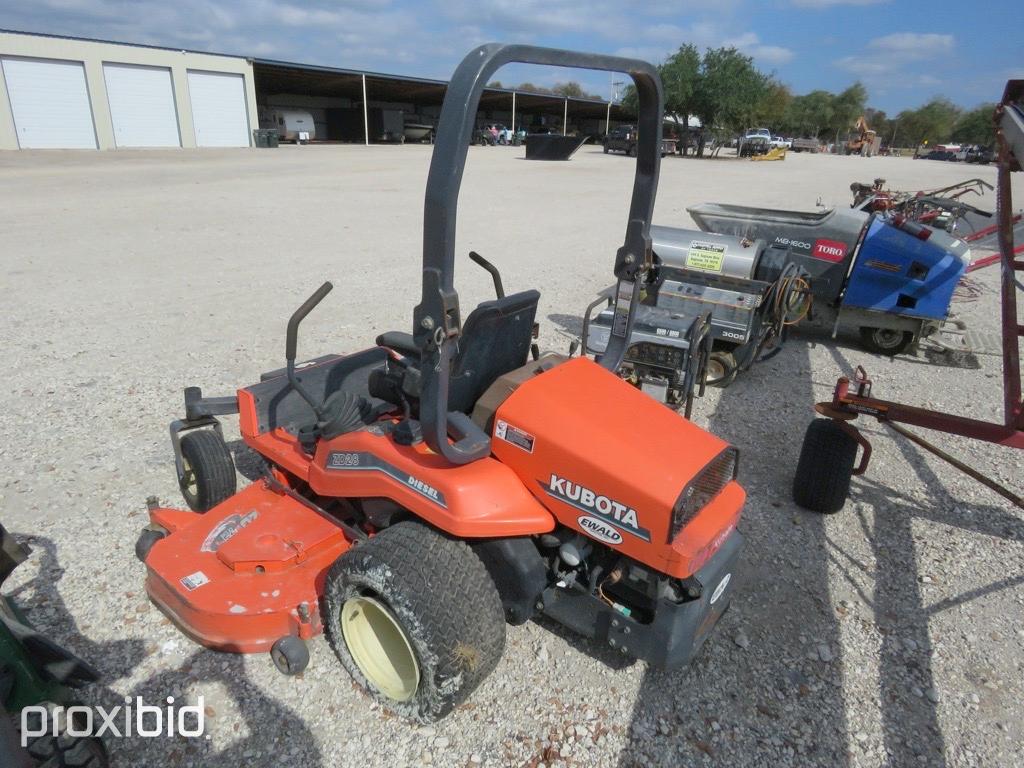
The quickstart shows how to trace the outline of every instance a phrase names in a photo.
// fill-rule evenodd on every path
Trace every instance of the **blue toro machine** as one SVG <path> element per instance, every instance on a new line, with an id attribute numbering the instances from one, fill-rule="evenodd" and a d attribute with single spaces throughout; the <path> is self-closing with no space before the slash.
<path id="1" fill-rule="evenodd" d="M 845 208 L 807 213 L 704 203 L 688 210 L 701 230 L 651 226 L 654 267 L 646 284 L 620 375 L 664 403 L 689 409 L 695 387 L 729 385 L 738 372 L 778 350 L 789 326 L 811 324 L 835 333 L 841 328 L 856 330 L 867 350 L 892 356 L 913 347 L 927 336 L 946 349 L 957 348 L 938 341 L 939 333 L 950 322 L 961 335 L 966 330 L 961 322 L 949 320 L 950 301 L 971 257 L 968 245 L 944 231 L 903 218 Z M 610 288 L 586 308 L 582 342 L 586 352 L 602 355 L 616 321 Z"/>
<path id="2" fill-rule="evenodd" d="M 922 339 L 937 334 L 949 320 L 951 298 L 971 258 L 968 245 L 944 231 L 897 216 L 888 217 L 852 209 L 836 209 L 820 212 L 798 212 L 716 204 L 703 204 L 687 209 L 701 230 L 751 239 L 761 238 L 775 246 L 788 249 L 788 258 L 808 273 L 815 307 L 808 321 L 834 331 L 840 328 L 856 329 L 867 350 L 892 356 L 913 347 Z"/>

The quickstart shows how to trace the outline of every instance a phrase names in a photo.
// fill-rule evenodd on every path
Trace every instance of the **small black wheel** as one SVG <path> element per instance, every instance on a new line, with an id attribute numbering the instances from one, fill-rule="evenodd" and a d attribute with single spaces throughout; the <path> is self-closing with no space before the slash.
<path id="1" fill-rule="evenodd" d="M 146 526 L 142 531 L 135 545 L 135 554 L 139 561 L 145 563 L 149 553 L 156 542 L 164 538 L 168 533 L 163 527 L 152 524 Z"/>
<path id="2" fill-rule="evenodd" d="M 356 682 L 383 704 L 403 716 L 423 723 L 442 719 L 469 696 L 498 664 L 505 645 L 505 620 L 500 597 L 485 565 L 464 541 L 452 539 L 420 523 L 409 521 L 396 524 L 347 552 L 331 567 L 325 587 L 325 628 L 337 656 Z"/>
<path id="3" fill-rule="evenodd" d="M 186 503 L 194 512 L 206 512 L 235 493 L 237 485 L 234 462 L 225 441 L 215 430 L 202 429 L 189 432 L 181 438 L 182 467 L 183 471 L 179 478 L 179 486 Z"/>
<path id="4" fill-rule="evenodd" d="M 609 149 L 607 145 L 607 144 L 603 146 L 603 151 L 606 155 L 607 154 L 609 153 Z"/>
<path id="5" fill-rule="evenodd" d="M 637 155 L 637 146 L 635 145 L 631 145 L 628 150 L 628 155 L 631 157 L 636 157 Z"/>
<path id="6" fill-rule="evenodd" d="M 859 328 L 859 332 L 862 345 L 869 351 L 878 354 L 889 356 L 894 356 L 903 352 L 913 342 L 913 334 L 908 331 L 904 331 L 863 326 Z"/>
<path id="7" fill-rule="evenodd" d="M 306 669 L 310 660 L 309 650 L 306 642 L 297 636 L 285 636 L 276 641 L 270 651 L 271 657 L 277 669 L 282 673 L 289 676 L 297 675 Z"/>
<path id="8" fill-rule="evenodd" d="M 800 506 L 809 510 L 825 514 L 831 514 L 840 511 L 847 500 L 858 447 L 857 441 L 832 419 L 815 419 L 809 425 L 806 431 L 792 487 L 793 500 Z"/>
<path id="9" fill-rule="evenodd" d="M 706 367 L 705 382 L 708 386 L 712 386 L 720 388 L 726 388 L 734 381 L 738 373 L 738 366 L 734 356 L 731 352 L 718 350 L 711 353 L 708 359 Z"/>

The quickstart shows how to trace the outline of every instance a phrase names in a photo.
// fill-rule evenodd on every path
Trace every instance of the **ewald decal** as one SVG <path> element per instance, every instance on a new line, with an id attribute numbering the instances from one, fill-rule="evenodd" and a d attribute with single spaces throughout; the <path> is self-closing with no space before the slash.
<path id="1" fill-rule="evenodd" d="M 635 536 L 647 542 L 651 541 L 650 532 L 639 525 L 637 511 L 626 505 L 597 493 L 592 490 L 554 474 L 552 474 L 548 483 L 538 481 L 545 492 L 552 497 L 625 532 Z"/>
<path id="2" fill-rule="evenodd" d="M 334 451 L 329 454 L 325 466 L 326 470 L 347 471 L 375 471 L 380 472 L 399 482 L 425 498 L 435 503 L 439 506 L 447 509 L 446 501 L 443 493 L 424 481 L 367 452 L 348 452 Z"/>
<path id="3" fill-rule="evenodd" d="M 577 519 L 577 524 L 593 537 L 601 541 L 614 545 L 622 544 L 622 534 L 608 524 L 592 516 L 586 515 L 580 515 Z"/>

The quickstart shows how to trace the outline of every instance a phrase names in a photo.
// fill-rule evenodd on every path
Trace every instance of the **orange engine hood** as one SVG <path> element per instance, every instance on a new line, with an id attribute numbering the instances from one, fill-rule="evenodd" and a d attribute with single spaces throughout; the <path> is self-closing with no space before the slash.
<path id="1" fill-rule="evenodd" d="M 494 419 L 492 450 L 495 456 L 515 471 L 526 486 L 559 520 L 640 560 L 663 568 L 675 559 L 669 541 L 672 509 L 685 486 L 713 459 L 729 446 L 587 358 L 577 358 L 551 369 L 523 383 L 500 406 Z M 707 508 L 720 506 L 724 496 L 730 509 L 719 509 L 720 529 L 735 524 L 745 495 L 733 480 Z"/>

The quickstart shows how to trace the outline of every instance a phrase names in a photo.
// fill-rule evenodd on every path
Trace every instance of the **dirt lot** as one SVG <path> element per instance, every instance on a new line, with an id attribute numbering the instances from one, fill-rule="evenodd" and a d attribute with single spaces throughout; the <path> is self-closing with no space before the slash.
<path id="1" fill-rule="evenodd" d="M 89 699 L 111 707 L 127 696 L 205 698 L 208 739 L 110 739 L 115 766 L 445 765 L 1010 766 L 1023 763 L 1024 525 L 1014 507 L 875 425 L 865 425 L 875 445 L 874 463 L 842 513 L 826 518 L 799 510 L 789 499 L 789 485 L 811 406 L 859 362 L 869 368 L 878 395 L 998 420 L 1002 393 L 998 358 L 980 357 L 980 369 L 931 364 L 924 356 L 888 360 L 818 335 L 797 338 L 778 356 L 696 404 L 696 420 L 739 446 L 748 502 L 742 527 L 747 540 L 742 587 L 713 638 L 692 667 L 670 675 L 628 664 L 544 621 L 510 629 L 505 659 L 469 703 L 436 727 L 416 728 L 384 713 L 354 688 L 322 638 L 312 642 L 313 664 L 299 679 L 279 676 L 266 655 L 247 657 L 207 652 L 190 643 L 147 601 L 133 548 L 149 494 L 180 504 L 166 428 L 182 412 L 181 388 L 199 383 L 207 394 L 226 394 L 281 363 L 287 314 L 324 278 L 338 289 L 302 328 L 300 354 L 363 349 L 383 330 L 408 329 L 419 291 L 422 199 L 430 148 L 408 147 L 283 147 L 277 150 L 7 154 L 0 156 L 0 251 L 3 261 L 4 417 L 0 422 L 0 514 L 6 527 L 31 541 L 36 554 L 11 582 L 35 623 L 101 667 L 105 680 Z M 584 306 L 610 280 L 611 262 L 622 235 L 633 166 L 630 159 L 584 148 L 570 163 L 527 163 L 518 149 L 472 148 L 461 199 L 458 253 L 477 249 L 501 266 L 508 289 L 540 288 L 543 347 L 565 350 Z M 797 208 L 849 204 L 848 184 L 883 176 L 897 189 L 936 186 L 976 175 L 994 181 L 995 169 L 904 159 L 792 155 L 781 163 L 666 158 L 654 223 L 689 226 L 685 207 L 705 200 Z M 948 440 L 947 446 L 1004 482 L 1019 482 L 1021 458 L 993 447 Z M 976 329 L 998 329 L 997 273 L 981 272 L 982 296 L 954 307 Z M 491 295 L 486 276 L 464 258 L 459 283 L 464 308 Z"/>

